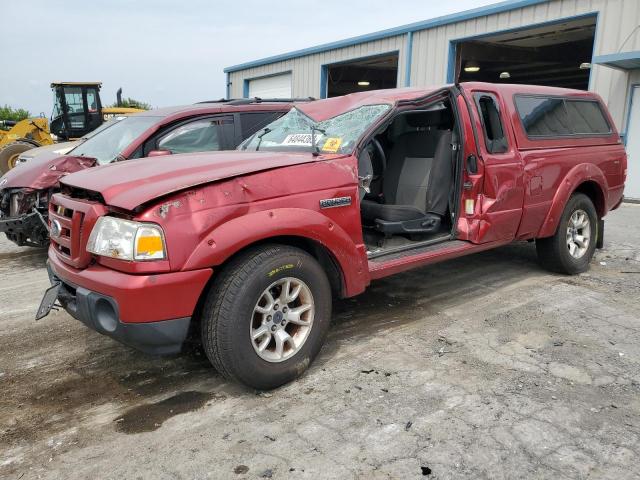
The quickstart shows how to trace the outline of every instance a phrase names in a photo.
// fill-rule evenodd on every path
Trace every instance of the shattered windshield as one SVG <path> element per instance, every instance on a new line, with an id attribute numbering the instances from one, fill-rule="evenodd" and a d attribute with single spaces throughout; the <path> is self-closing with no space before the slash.
<path id="1" fill-rule="evenodd" d="M 287 114 L 273 122 L 241 144 L 240 150 L 299 151 L 309 152 L 314 150 L 320 153 L 351 153 L 360 137 L 367 129 L 371 125 L 392 107 L 387 104 L 363 106 L 321 122 L 316 122 L 296 108 L 291 109 Z"/>
<path id="2" fill-rule="evenodd" d="M 131 116 L 123 119 L 94 135 L 69 153 L 70 155 L 96 158 L 99 164 L 105 164 L 112 161 L 147 129 L 158 122 L 159 118 L 152 116 Z"/>

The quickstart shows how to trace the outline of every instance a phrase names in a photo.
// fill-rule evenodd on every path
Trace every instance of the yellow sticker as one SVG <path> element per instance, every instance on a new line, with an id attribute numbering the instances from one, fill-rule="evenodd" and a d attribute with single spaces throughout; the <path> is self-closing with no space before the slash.
<path id="1" fill-rule="evenodd" d="M 271 277 L 276 274 L 287 269 L 291 269 L 295 267 L 294 266 L 293 264 L 287 264 L 283 265 L 274 269 L 267 274 L 270 278 Z"/>
<path id="2" fill-rule="evenodd" d="M 339 150 L 342 140 L 341 138 L 333 138 L 333 137 L 327 139 L 322 148 L 322 150 L 328 152 L 332 153 L 336 153 Z"/>

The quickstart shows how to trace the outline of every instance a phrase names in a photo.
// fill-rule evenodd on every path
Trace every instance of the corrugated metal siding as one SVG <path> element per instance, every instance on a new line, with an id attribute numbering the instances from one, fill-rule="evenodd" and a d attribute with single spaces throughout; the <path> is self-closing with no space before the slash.
<path id="1" fill-rule="evenodd" d="M 244 80 L 288 71 L 292 71 L 292 94 L 296 97 L 311 96 L 319 98 L 320 94 L 320 78 L 322 65 L 381 54 L 395 51 L 399 51 L 398 80 L 398 86 L 402 86 L 404 82 L 406 35 L 396 36 L 339 49 L 335 49 L 320 53 L 230 73 L 231 88 L 230 86 L 231 97 L 235 98 L 242 97 Z"/>
<path id="2" fill-rule="evenodd" d="M 451 40 L 522 27 L 589 13 L 599 12 L 594 55 L 600 55 L 627 51 L 640 50 L 640 33 L 633 30 L 640 22 L 640 2 L 636 0 L 553 0 L 549 2 L 416 32 L 413 36 L 411 79 L 412 87 L 446 83 L 449 58 L 449 46 Z M 321 65 L 398 50 L 399 54 L 399 86 L 404 85 L 406 34 L 280 62 L 231 73 L 231 96 L 242 97 L 244 79 L 263 76 L 291 70 L 293 78 L 293 96 L 320 96 Z M 608 105 L 618 126 L 622 126 L 626 105 L 626 96 L 629 84 L 629 77 L 626 73 L 602 66 L 593 66 L 590 89 L 599 93 Z"/>
<path id="3" fill-rule="evenodd" d="M 414 33 L 414 40 L 411 80 L 413 86 L 423 86 L 444 83 L 447 77 L 449 41 L 504 30 L 519 28 L 564 18 L 599 12 L 594 55 L 618 52 L 621 47 L 626 51 L 640 49 L 640 34 L 633 34 L 624 47 L 622 44 L 640 22 L 640 3 L 636 0 L 555 0 L 550 2 L 453 24 Z M 622 125 L 625 110 L 628 75 L 623 72 L 600 66 L 593 66 L 590 89 L 600 94 L 608 105 L 618 126 Z"/>

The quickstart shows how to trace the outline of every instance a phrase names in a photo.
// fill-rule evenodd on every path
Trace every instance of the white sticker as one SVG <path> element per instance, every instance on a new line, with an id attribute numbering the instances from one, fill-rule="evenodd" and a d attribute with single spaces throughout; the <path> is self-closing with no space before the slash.
<path id="1" fill-rule="evenodd" d="M 283 140 L 282 144 L 287 145 L 312 146 L 312 135 L 309 133 L 300 133 L 298 134 L 290 134 Z M 317 137 L 316 140 L 317 143 Z"/>

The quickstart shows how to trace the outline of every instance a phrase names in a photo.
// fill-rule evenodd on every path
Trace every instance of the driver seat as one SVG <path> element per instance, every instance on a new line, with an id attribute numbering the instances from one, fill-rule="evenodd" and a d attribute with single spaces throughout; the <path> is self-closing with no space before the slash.
<path id="1" fill-rule="evenodd" d="M 437 231 L 448 208 L 448 200 L 453 179 L 452 150 L 451 144 L 452 132 L 448 130 L 430 130 L 426 136 L 423 132 L 413 132 L 402 135 L 391 153 L 383 184 L 384 204 L 366 199 L 361 202 L 361 214 L 364 219 L 374 224 L 376 229 L 388 235 L 401 234 L 425 234 Z M 433 142 L 436 146 L 433 158 L 424 156 L 425 150 L 433 152 Z M 416 147 L 422 151 L 417 153 Z"/>

